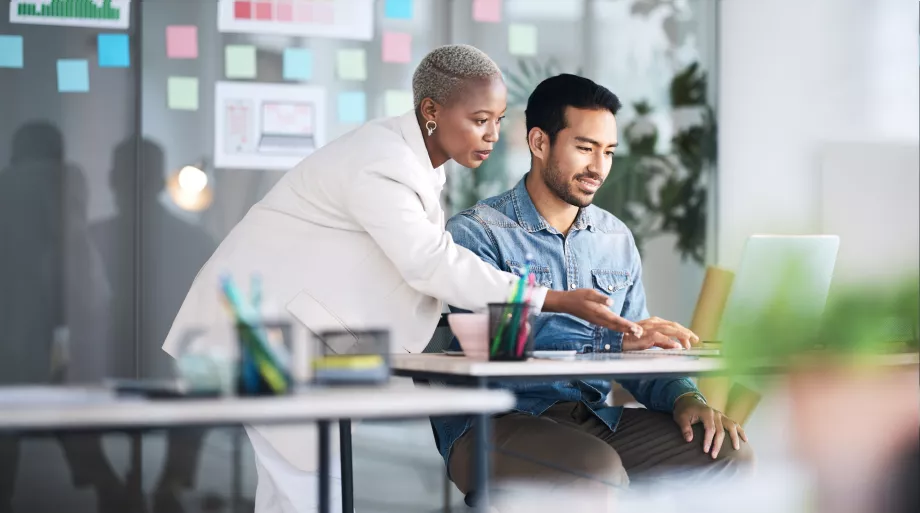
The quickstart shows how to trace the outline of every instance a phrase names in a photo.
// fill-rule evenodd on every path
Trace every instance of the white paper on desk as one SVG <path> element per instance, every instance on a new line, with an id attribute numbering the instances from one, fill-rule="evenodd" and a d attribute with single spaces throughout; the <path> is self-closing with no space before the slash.
<path id="1" fill-rule="evenodd" d="M 0 407 L 14 405 L 30 405 L 41 406 L 51 404 L 81 404 L 110 401 L 113 397 L 112 392 L 104 389 L 72 388 L 45 386 L 18 386 L 14 387 L 0 387 Z"/>

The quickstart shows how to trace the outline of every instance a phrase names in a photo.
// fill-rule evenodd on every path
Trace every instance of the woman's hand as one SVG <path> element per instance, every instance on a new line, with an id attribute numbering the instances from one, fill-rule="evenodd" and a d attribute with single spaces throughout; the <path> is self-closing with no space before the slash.
<path id="1" fill-rule="evenodd" d="M 607 296 L 592 289 L 575 289 L 577 290 L 566 291 L 548 290 L 542 310 L 546 312 L 567 313 L 596 325 L 616 331 L 630 334 L 635 337 L 641 337 L 643 333 L 642 326 L 627 320 L 614 313 L 610 310 L 611 302 Z"/>

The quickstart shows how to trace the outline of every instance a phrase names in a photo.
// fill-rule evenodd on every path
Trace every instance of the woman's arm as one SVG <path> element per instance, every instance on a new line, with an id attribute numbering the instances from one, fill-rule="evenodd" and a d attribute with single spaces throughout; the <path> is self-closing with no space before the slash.
<path id="1" fill-rule="evenodd" d="M 370 170 L 359 174 L 349 190 L 348 211 L 376 242 L 396 267 L 409 285 L 421 292 L 440 299 L 456 307 L 468 310 L 483 310 L 489 303 L 506 302 L 518 277 L 493 267 L 469 250 L 456 244 L 445 229 L 430 220 L 417 193 L 409 186 L 383 173 Z M 609 310 L 606 296 L 593 290 L 548 291 L 540 286 L 532 295 L 532 301 L 547 311 L 572 314 L 595 324 L 619 331 L 642 331 L 638 326 L 619 317 Z M 404 162 L 390 162 L 389 165 L 410 165 Z M 541 306 L 540 299 L 545 293 L 545 300 Z"/>
<path id="2" fill-rule="evenodd" d="M 445 301 L 449 304 L 468 310 L 483 310 L 489 303 L 506 301 L 517 278 L 512 274 L 503 272 L 487 264 L 467 249 L 455 244 L 450 234 L 430 220 L 417 193 L 409 186 L 381 173 L 367 171 L 361 173 L 349 192 L 349 211 L 357 222 L 366 230 L 396 267 L 408 284 L 418 291 Z"/>

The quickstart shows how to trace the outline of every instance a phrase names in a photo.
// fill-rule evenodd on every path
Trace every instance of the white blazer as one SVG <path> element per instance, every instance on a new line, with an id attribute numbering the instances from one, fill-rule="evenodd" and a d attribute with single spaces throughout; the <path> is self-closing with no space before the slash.
<path id="1" fill-rule="evenodd" d="M 195 278 L 162 348 L 175 358 L 181 350 L 181 342 L 192 330 L 204 330 L 211 344 L 237 344 L 229 317 L 220 301 L 219 280 L 221 273 L 229 272 L 240 286 L 246 287 L 253 272 L 261 274 L 264 298 L 279 302 L 312 333 L 333 329 L 388 328 L 393 352 L 419 352 L 427 345 L 442 312 L 442 300 L 464 309 L 479 310 L 491 302 L 505 302 L 515 278 L 488 265 L 472 252 L 455 244 L 447 231 L 439 197 L 445 181 L 444 167 L 433 168 L 413 111 L 399 117 L 372 121 L 324 146 L 288 172 L 227 236 Z M 286 428 L 258 429 L 290 463 L 302 469 L 314 468 L 315 448 L 297 435 L 285 436 Z M 536 294 L 539 309 L 546 291 L 542 289 Z"/>

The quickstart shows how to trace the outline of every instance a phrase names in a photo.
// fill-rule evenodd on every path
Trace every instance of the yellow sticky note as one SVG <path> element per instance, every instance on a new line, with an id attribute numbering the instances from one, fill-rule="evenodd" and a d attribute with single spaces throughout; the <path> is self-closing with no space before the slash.
<path id="1" fill-rule="evenodd" d="M 343 80 L 352 80 L 363 81 L 367 79 L 366 54 L 364 49 L 344 49 L 337 52 L 337 69 L 339 78 Z"/>
<path id="2" fill-rule="evenodd" d="M 227 78 L 256 78 L 256 47 L 249 45 L 227 45 L 225 48 L 225 74 Z"/>
<path id="3" fill-rule="evenodd" d="M 168 95 L 168 106 L 170 109 L 183 110 L 190 110 L 194 111 L 198 110 L 198 106 L 199 88 L 198 79 L 194 77 L 184 77 L 174 76 L 168 78 L 168 85 L 167 89 Z"/>
<path id="4" fill-rule="evenodd" d="M 512 55 L 523 56 L 537 56 L 537 29 L 535 26 L 526 24 L 509 24 L 509 51 Z"/>
<path id="5" fill-rule="evenodd" d="M 399 116 L 414 108 L 413 96 L 411 91 L 399 90 L 387 90 L 384 95 L 385 113 L 385 117 Z"/>

